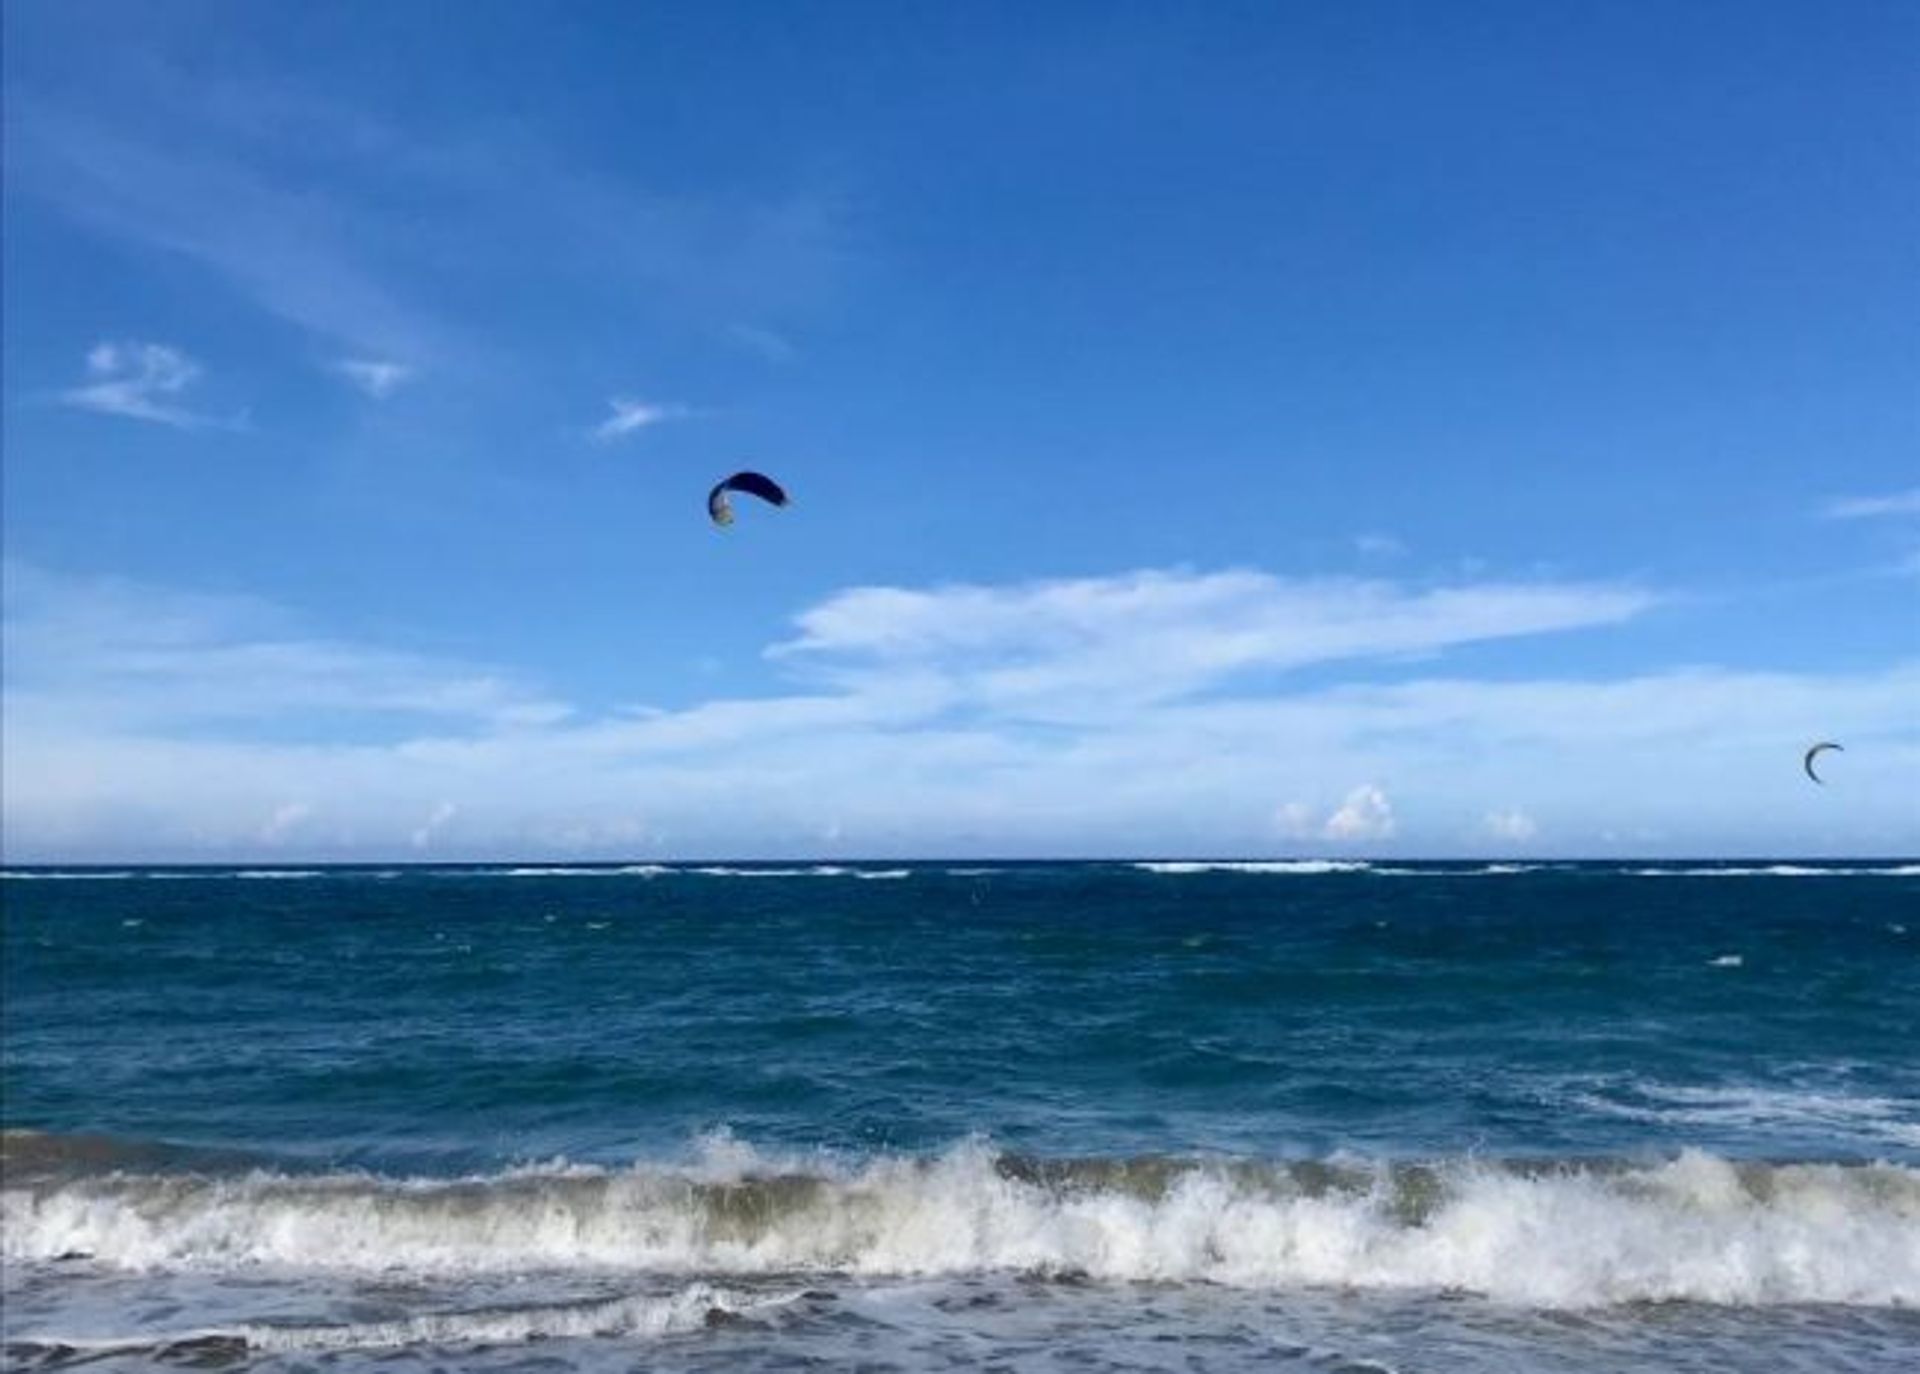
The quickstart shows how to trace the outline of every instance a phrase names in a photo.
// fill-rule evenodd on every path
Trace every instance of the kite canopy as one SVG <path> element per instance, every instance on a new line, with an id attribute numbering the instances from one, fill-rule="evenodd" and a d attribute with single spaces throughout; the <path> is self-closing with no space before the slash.
<path id="1" fill-rule="evenodd" d="M 1824 751 L 1832 750 L 1844 752 L 1844 747 L 1839 743 L 1828 741 L 1822 741 L 1809 748 L 1803 757 L 1803 768 L 1809 778 L 1817 784 L 1823 784 L 1814 767 L 1815 758 Z"/>
<path id="2" fill-rule="evenodd" d="M 761 473 L 741 470 L 713 486 L 708 498 L 708 511 L 715 525 L 725 526 L 733 523 L 734 517 L 728 493 L 736 491 L 755 496 L 775 506 L 786 506 L 789 499 L 785 491 L 777 482 Z"/>

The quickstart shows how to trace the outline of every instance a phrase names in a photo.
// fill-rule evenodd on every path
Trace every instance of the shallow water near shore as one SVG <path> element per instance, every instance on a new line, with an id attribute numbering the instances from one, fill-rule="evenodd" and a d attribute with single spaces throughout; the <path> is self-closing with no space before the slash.
<path id="1" fill-rule="evenodd" d="M 250 869 L 11 869 L 0 886 L 5 942 L 5 1363 L 24 1368 L 930 1369 L 1663 1370 L 1701 1368 L 1903 1369 L 1920 1348 L 1920 864 L 1892 859 L 1841 864 L 896 863 Z"/>

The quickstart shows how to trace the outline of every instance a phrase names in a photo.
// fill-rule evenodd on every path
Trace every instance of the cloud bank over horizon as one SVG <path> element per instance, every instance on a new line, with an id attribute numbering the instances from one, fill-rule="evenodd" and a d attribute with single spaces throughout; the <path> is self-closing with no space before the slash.
<path id="1" fill-rule="evenodd" d="M 1051 855 L 1912 853 L 1920 844 L 1911 780 L 1920 768 L 1920 661 L 1832 675 L 1688 665 L 1608 675 L 1514 676 L 1471 666 L 1476 646 L 1619 626 L 1660 603 L 1648 590 L 1606 583 L 1473 581 L 1437 586 L 1354 578 L 1287 578 L 1256 570 L 1145 569 L 1099 577 L 973 585 L 849 588 L 806 605 L 764 653 L 787 686 L 767 694 L 588 712 L 530 674 L 328 637 L 277 605 L 7 564 L 4 847 L 8 861 Z M 1798 750 L 1817 729 L 1849 740 L 1848 771 L 1817 795 L 1798 775 Z"/>

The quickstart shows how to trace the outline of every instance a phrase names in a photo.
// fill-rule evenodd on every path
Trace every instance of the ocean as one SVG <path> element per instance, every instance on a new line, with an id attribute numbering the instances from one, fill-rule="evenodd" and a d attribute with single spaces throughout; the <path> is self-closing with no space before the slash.
<path id="1" fill-rule="evenodd" d="M 4 940 L 0 1335 L 8 1368 L 563 1371 L 856 1369 L 1446 1371 L 1905 1370 L 1920 1368 L 1920 863 L 914 863 L 6 870 L 0 898 Z"/>

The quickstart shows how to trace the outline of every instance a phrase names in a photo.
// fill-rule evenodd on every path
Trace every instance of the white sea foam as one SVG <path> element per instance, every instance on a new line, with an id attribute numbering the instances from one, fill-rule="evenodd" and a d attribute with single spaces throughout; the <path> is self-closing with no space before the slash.
<path id="1" fill-rule="evenodd" d="M 1502 1301 L 1557 1309 L 1672 1298 L 1727 1304 L 1802 1303 L 1920 1306 L 1920 1172 L 1894 1165 L 1739 1165 L 1692 1150 L 1661 1166 L 1522 1170 L 1458 1160 L 1425 1171 L 1379 1167 L 1180 1165 L 1134 1175 L 1122 1161 L 1100 1169 L 1010 1168 L 982 1145 L 965 1145 L 932 1160 L 885 1157 L 854 1168 L 782 1174 L 751 1167 L 527 1173 L 450 1183 L 256 1175 L 225 1180 L 116 1176 L 0 1192 L 6 1258 L 31 1263 L 84 1252 L 101 1265 L 141 1269 L 469 1272 L 620 1271 L 716 1276 L 829 1272 L 882 1276 L 1017 1272 L 1145 1281 L 1204 1281 L 1255 1288 L 1323 1287 L 1474 1291 Z"/>
<path id="2" fill-rule="evenodd" d="M 611 866 L 556 865 L 552 866 L 523 866 L 498 871 L 503 877 L 584 877 L 659 876 L 673 871 L 670 867 L 654 864 Z M 479 870 L 459 876 L 487 876 L 492 870 Z"/>
<path id="3" fill-rule="evenodd" d="M 1370 872 L 1382 876 L 1432 878 L 1459 877 L 1508 876 L 1538 871 L 1545 865 L 1496 863 L 1476 868 L 1457 868 L 1372 866 Z"/>
<path id="4" fill-rule="evenodd" d="M 710 865 L 691 869 L 696 874 L 718 877 L 781 878 L 792 877 L 828 877 L 845 876 L 854 871 L 841 866 L 829 865 L 819 865 L 803 868 L 750 868 L 719 865 Z"/>
<path id="5" fill-rule="evenodd" d="M 1920 1149 L 1920 1104 L 1882 1096 L 1787 1087 L 1668 1085 L 1635 1082 L 1628 1091 L 1582 1091 L 1574 1096 L 1580 1107 L 1619 1117 L 1670 1125 L 1771 1132 L 1812 1131 L 1822 1135 L 1843 1134 L 1864 1142 Z"/>
<path id="6" fill-rule="evenodd" d="M 1283 860 L 1279 861 L 1142 861 L 1132 865 L 1135 869 L 1160 874 L 1178 875 L 1219 872 L 1274 874 L 1314 875 L 1368 871 L 1370 865 L 1361 861 L 1320 860 Z"/>
<path id="7" fill-rule="evenodd" d="M 911 870 L 902 868 L 883 870 L 855 870 L 852 876 L 864 880 L 898 880 L 905 879 L 911 876 Z"/>
<path id="8" fill-rule="evenodd" d="M 80 1351 L 89 1357 L 149 1353 L 189 1363 L 196 1352 L 214 1356 L 220 1346 L 270 1353 L 294 1353 L 410 1347 L 516 1344 L 548 1339 L 662 1336 L 701 1329 L 719 1316 L 746 1316 L 792 1303 L 799 1293 L 749 1294 L 697 1282 L 668 1293 L 630 1295 L 603 1301 L 467 1311 L 433 1312 L 398 1320 L 302 1325 L 254 1322 L 168 1334 L 103 1340 L 40 1337 L 34 1344 Z"/>
<path id="9" fill-rule="evenodd" d="M 1771 864 L 1756 866 L 1725 866 L 1674 868 L 1649 867 L 1624 870 L 1629 876 L 1652 877 L 1812 877 L 1881 876 L 1920 876 L 1920 864 L 1905 864 L 1875 867 L 1812 866 L 1787 864 Z"/>
<path id="10" fill-rule="evenodd" d="M 1718 956 L 1709 961 L 1711 967 L 1736 968 L 1743 966 L 1743 956 L 1737 953 L 1732 953 Z"/>

